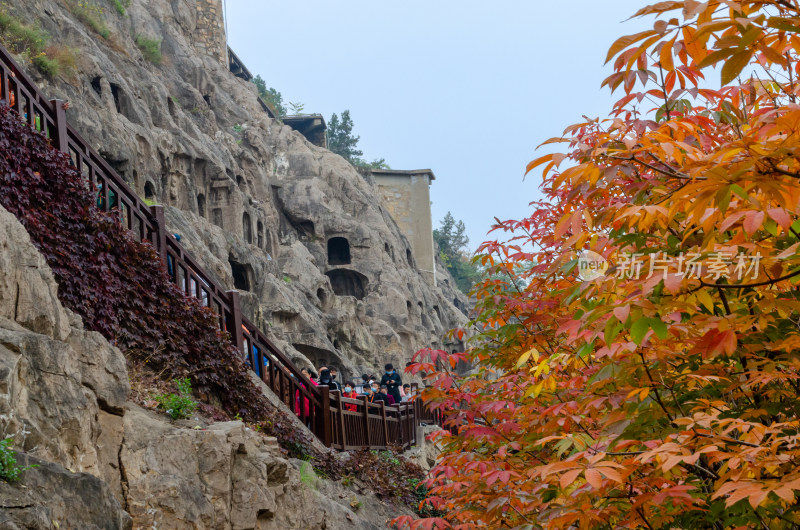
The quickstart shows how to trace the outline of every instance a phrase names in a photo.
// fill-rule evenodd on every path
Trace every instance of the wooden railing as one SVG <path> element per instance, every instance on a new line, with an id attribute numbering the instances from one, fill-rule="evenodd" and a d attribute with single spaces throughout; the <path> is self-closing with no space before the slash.
<path id="1" fill-rule="evenodd" d="M 97 206 L 104 210 L 118 212 L 120 222 L 134 233 L 139 240 L 150 242 L 162 258 L 162 262 L 172 281 L 186 294 L 197 298 L 217 314 L 220 328 L 229 332 L 233 342 L 253 371 L 300 419 L 326 446 L 344 450 L 362 448 L 410 447 L 416 444 L 416 427 L 426 413 L 421 401 L 388 406 L 367 403 L 366 398 L 355 400 L 341 397 L 338 392 L 330 392 L 327 386 L 314 386 L 303 376 L 298 368 L 252 323 L 243 316 L 240 308 L 238 291 L 224 289 L 188 253 L 167 230 L 162 206 L 148 206 L 98 153 L 67 123 L 64 101 L 48 100 L 14 60 L 6 49 L 0 46 L 0 97 L 28 123 L 51 140 L 52 146 L 69 155 L 75 168 L 84 176 L 90 189 L 97 189 Z"/>

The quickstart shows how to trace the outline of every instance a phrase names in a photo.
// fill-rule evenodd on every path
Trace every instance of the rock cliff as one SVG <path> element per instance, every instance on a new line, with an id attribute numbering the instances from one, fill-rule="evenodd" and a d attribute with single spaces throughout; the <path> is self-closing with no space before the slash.
<path id="1" fill-rule="evenodd" d="M 74 76 L 47 81 L 30 69 L 47 94 L 70 101 L 69 120 L 131 184 L 143 196 L 166 205 L 168 225 L 200 262 L 227 287 L 241 289 L 244 311 L 298 364 L 338 366 L 343 378 L 378 371 L 387 360 L 401 367 L 417 349 L 427 346 L 457 348 L 444 343 L 444 332 L 465 322 L 466 298 L 450 287 L 455 284 L 442 266 L 438 268 L 438 286 L 429 285 L 406 254 L 410 245 L 381 204 L 377 189 L 342 158 L 309 143 L 303 136 L 268 116 L 257 102 L 254 85 L 234 76 L 218 59 L 198 51 L 192 43 L 198 28 L 196 3 L 190 0 L 134 0 L 122 16 L 107 1 L 95 0 L 105 11 L 96 15 L 108 25 L 110 35 L 105 40 L 76 17 L 74 0 L 10 0 L 10 10 L 45 29 L 58 44 L 73 47 L 80 57 Z M 161 39 L 162 64 L 148 63 L 135 43 L 138 36 Z"/>
<path id="2" fill-rule="evenodd" d="M 50 270 L 15 217 L 0 207 L 0 434 L 13 437 L 20 464 L 38 466 L 23 473 L 21 482 L 0 482 L 0 530 L 66 528 L 95 529 L 168 528 L 231 529 L 380 528 L 403 509 L 337 483 L 303 480 L 300 462 L 284 459 L 275 440 L 251 431 L 240 422 L 206 423 L 197 418 L 176 423 L 127 401 L 129 388 L 124 355 L 97 333 L 84 331 L 80 318 L 61 306 L 56 296 L 57 287 Z"/>

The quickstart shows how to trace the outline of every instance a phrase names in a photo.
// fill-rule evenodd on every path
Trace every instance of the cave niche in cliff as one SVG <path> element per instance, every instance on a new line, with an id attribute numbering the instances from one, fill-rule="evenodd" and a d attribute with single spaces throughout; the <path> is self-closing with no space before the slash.
<path id="1" fill-rule="evenodd" d="M 250 266 L 245 264 L 242 264 L 236 261 L 231 257 L 229 257 L 229 262 L 234 282 L 234 287 L 239 290 L 250 291 L 251 284 L 252 270 Z"/>
<path id="2" fill-rule="evenodd" d="M 312 364 L 315 372 L 322 366 L 329 368 L 335 368 L 340 372 L 337 377 L 337 381 L 346 381 L 346 375 L 343 371 L 341 361 L 336 353 L 330 351 L 325 349 L 310 345 L 301 343 L 293 343 L 292 345 L 296 350 L 304 355 Z"/>
<path id="3" fill-rule="evenodd" d="M 201 193 L 197 195 L 197 200 L 198 212 L 201 217 L 205 217 L 205 195 Z"/>
<path id="4" fill-rule="evenodd" d="M 329 265 L 345 265 L 351 263 L 350 245 L 347 239 L 343 237 L 333 237 L 328 240 L 327 245 L 328 261 Z"/>
<path id="5" fill-rule="evenodd" d="M 251 219 L 248 213 L 245 212 L 243 215 L 243 238 L 248 244 L 252 244 L 253 240 L 252 235 L 252 226 Z"/>
<path id="6" fill-rule="evenodd" d="M 332 289 L 337 296 L 352 296 L 360 300 L 364 298 L 368 281 L 364 275 L 352 270 L 344 269 L 338 269 L 326 272 L 331 282 Z"/>

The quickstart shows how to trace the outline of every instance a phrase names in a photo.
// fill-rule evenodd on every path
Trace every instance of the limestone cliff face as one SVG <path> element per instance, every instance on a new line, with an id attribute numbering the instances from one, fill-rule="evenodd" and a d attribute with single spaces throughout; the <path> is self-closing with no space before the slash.
<path id="1" fill-rule="evenodd" d="M 465 322 L 466 298 L 444 285 L 446 272 L 438 271 L 441 288 L 429 285 L 406 255 L 410 245 L 381 204 L 376 188 L 357 173 L 344 159 L 310 143 L 298 133 L 267 116 L 258 103 L 253 85 L 234 76 L 217 59 L 201 53 L 191 45 L 197 26 L 196 2 L 189 0 L 133 0 L 124 17 L 108 6 L 103 16 L 112 33 L 107 40 L 92 32 L 70 12 L 71 0 L 9 0 L 13 10 L 44 27 L 58 43 L 76 48 L 81 58 L 73 79 L 37 80 L 48 94 L 71 102 L 68 119 L 140 193 L 168 206 L 168 224 L 206 268 L 227 286 L 241 288 L 246 312 L 297 362 L 338 366 L 345 377 L 381 368 L 386 360 L 402 367 L 416 349 L 429 346 L 455 348 L 442 343 L 443 332 Z M 134 42 L 137 35 L 162 38 L 163 63 L 157 66 L 146 61 Z"/>
<path id="2" fill-rule="evenodd" d="M 21 465 L 35 464 L 39 467 L 24 472 L 21 481 L 10 484 L 0 480 L 0 528 L 9 530 L 66 528 L 119 530 L 136 528 L 203 529 L 250 529 L 385 528 L 386 521 L 408 510 L 386 503 L 352 486 L 318 480 L 314 486 L 302 478 L 299 461 L 284 459 L 275 440 L 251 431 L 240 422 L 206 423 L 197 418 L 176 423 L 127 401 L 129 386 L 124 356 L 97 333 L 84 331 L 80 318 L 60 306 L 52 273 L 16 218 L 0 206 L 0 438 L 11 437 Z"/>

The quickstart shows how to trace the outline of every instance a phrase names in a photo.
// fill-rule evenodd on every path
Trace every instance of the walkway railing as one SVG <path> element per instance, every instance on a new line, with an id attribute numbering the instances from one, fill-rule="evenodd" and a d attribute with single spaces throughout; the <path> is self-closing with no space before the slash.
<path id="1" fill-rule="evenodd" d="M 14 60 L 6 49 L 0 46 L 0 97 L 35 129 L 47 136 L 54 147 L 68 154 L 77 170 L 86 178 L 90 188 L 98 191 L 97 205 L 107 211 L 117 211 L 121 223 L 135 234 L 138 239 L 150 242 L 162 258 L 163 264 L 173 282 L 186 293 L 197 298 L 218 315 L 220 328 L 229 332 L 233 342 L 256 374 L 300 419 L 327 446 L 343 450 L 362 448 L 410 447 L 416 443 L 416 428 L 424 409 L 420 401 L 386 407 L 369 403 L 365 399 L 353 400 L 341 397 L 338 392 L 329 392 L 328 386 L 314 386 L 301 374 L 299 369 L 252 323 L 243 316 L 240 308 L 238 291 L 223 289 L 188 253 L 167 230 L 163 206 L 148 206 L 98 153 L 67 123 L 64 102 L 57 100 L 48 100 Z"/>

